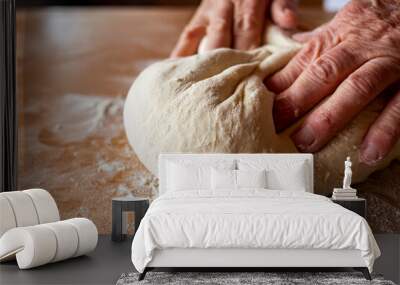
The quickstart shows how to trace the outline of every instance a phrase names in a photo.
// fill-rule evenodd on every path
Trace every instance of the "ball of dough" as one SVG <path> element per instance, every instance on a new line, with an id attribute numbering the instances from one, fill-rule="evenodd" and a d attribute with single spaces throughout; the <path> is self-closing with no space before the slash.
<path id="1" fill-rule="evenodd" d="M 219 153 L 290 153 L 298 152 L 289 136 L 295 126 L 280 134 L 276 134 L 273 122 L 272 111 L 274 94 L 266 88 L 263 82 L 264 78 L 285 66 L 302 46 L 282 34 L 275 28 L 270 28 L 266 36 L 266 45 L 251 51 L 241 51 L 223 48 L 188 57 L 176 59 L 168 59 L 151 65 L 140 74 L 131 87 L 124 107 L 124 123 L 129 142 L 142 162 L 153 174 L 157 175 L 157 166 L 158 154 L 162 152 Z M 377 100 L 372 103 L 343 131 L 319 152 L 315 156 L 315 184 L 317 193 L 330 192 L 333 186 L 340 186 L 343 173 L 343 162 L 347 156 L 351 156 L 353 163 L 353 181 L 357 182 L 364 179 L 375 170 L 387 166 L 391 160 L 400 157 L 400 143 L 377 167 L 370 167 L 358 162 L 358 147 L 369 126 L 383 107 L 382 103 Z"/>

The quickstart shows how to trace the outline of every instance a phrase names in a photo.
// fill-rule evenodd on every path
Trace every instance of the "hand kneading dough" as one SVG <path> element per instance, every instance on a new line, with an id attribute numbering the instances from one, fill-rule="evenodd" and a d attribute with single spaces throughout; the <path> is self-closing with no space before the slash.
<path id="1" fill-rule="evenodd" d="M 247 52 L 223 48 L 198 55 L 176 59 L 170 59 L 151 65 L 142 72 L 131 87 L 125 104 L 124 115 L 124 123 L 129 141 L 141 161 L 153 174 L 157 175 L 157 166 L 158 154 L 162 152 L 221 153 L 290 153 L 297 151 L 289 136 L 295 126 L 280 134 L 276 134 L 273 122 L 272 111 L 274 94 L 266 89 L 263 79 L 283 67 L 295 54 L 300 48 L 299 44 L 285 37 L 275 28 L 270 28 L 266 35 L 267 44 L 260 48 Z M 385 167 L 395 158 L 400 159 L 400 142 L 385 160 L 375 167 L 370 167 L 359 163 L 358 148 L 369 126 L 383 107 L 382 101 L 376 100 L 369 105 L 352 123 L 319 152 L 315 154 L 315 193 L 331 192 L 333 186 L 341 186 L 343 163 L 346 156 L 351 156 L 353 163 L 353 182 L 358 182 L 364 179 L 375 170 Z"/>

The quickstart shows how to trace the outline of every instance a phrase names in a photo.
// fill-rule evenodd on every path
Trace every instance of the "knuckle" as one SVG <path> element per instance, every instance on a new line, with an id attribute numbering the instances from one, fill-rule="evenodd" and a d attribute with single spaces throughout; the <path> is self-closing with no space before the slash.
<path id="1" fill-rule="evenodd" d="M 309 53 L 305 52 L 301 54 L 300 53 L 297 59 L 297 61 L 300 66 L 300 67 L 304 68 L 306 67 L 308 63 L 310 58 Z"/>
<path id="2" fill-rule="evenodd" d="M 309 57 L 310 58 L 314 60 L 318 58 L 321 54 L 323 50 L 323 47 L 325 43 L 325 39 L 319 35 L 316 35 L 307 45 L 305 50 Z"/>
<path id="3" fill-rule="evenodd" d="M 260 4 L 260 0 L 233 0 L 233 3 L 238 7 L 245 10 L 255 10 Z"/>
<path id="4" fill-rule="evenodd" d="M 315 117 L 315 124 L 319 125 L 322 130 L 324 130 L 324 133 L 327 134 L 331 134 L 335 133 L 337 129 L 337 125 L 335 123 L 335 119 L 333 114 L 328 110 L 323 110 L 325 111 L 319 112 L 320 113 L 316 116 Z"/>
<path id="5" fill-rule="evenodd" d="M 353 73 L 353 74 L 349 76 L 347 83 L 347 88 L 353 93 L 355 92 L 359 97 L 360 102 L 358 103 L 362 104 L 366 102 L 364 101 L 366 100 L 370 101 L 371 93 L 372 95 L 375 88 L 375 84 L 371 81 L 369 76 L 361 75 L 362 74 Z"/>
<path id="6" fill-rule="evenodd" d="M 328 25 L 323 31 L 320 35 L 320 41 L 322 41 L 326 43 L 327 44 L 329 43 L 330 46 L 334 46 L 338 45 L 341 41 L 341 38 L 340 33 L 336 32 L 338 31 L 330 25 Z"/>
<path id="7" fill-rule="evenodd" d="M 222 18 L 218 18 L 220 19 L 215 19 L 212 23 L 211 27 L 210 25 L 211 30 L 218 33 L 219 32 L 224 32 L 229 31 L 230 27 L 230 26 L 227 20 Z"/>
<path id="8" fill-rule="evenodd" d="M 314 56 L 315 52 L 315 43 L 313 42 L 309 42 L 304 48 L 296 57 L 296 59 L 299 65 L 303 68 L 304 68 L 309 64 L 311 60 Z"/>
<path id="9" fill-rule="evenodd" d="M 395 98 L 393 101 L 393 105 L 392 103 L 391 108 L 388 109 L 389 116 L 391 116 L 398 124 L 400 129 L 400 95 L 398 95 L 398 102 L 395 102 Z"/>
<path id="10" fill-rule="evenodd" d="M 321 82 L 324 84 L 328 84 L 336 80 L 337 76 L 339 73 L 339 67 L 336 61 L 336 60 L 331 57 L 326 55 L 326 56 L 321 57 L 314 61 L 310 68 L 311 78 L 312 78 L 316 81 Z"/>
<path id="11" fill-rule="evenodd" d="M 379 131 L 386 136 L 392 139 L 392 140 L 396 140 L 400 138 L 400 129 L 399 125 L 395 125 L 388 123 L 384 122 L 386 123 L 381 123 L 379 126 Z"/>
<path id="12" fill-rule="evenodd" d="M 230 15 L 232 12 L 231 5 L 230 7 L 229 3 L 223 3 L 219 8 L 219 10 L 218 15 L 223 17 L 230 16 Z"/>
<path id="13" fill-rule="evenodd" d="M 249 33 L 253 32 L 255 27 L 257 27 L 257 22 L 256 17 L 254 14 L 254 12 L 249 12 L 245 14 L 244 14 L 240 17 L 237 19 L 236 24 L 235 24 L 238 31 L 239 32 L 245 32 Z"/>
<path id="14" fill-rule="evenodd" d="M 198 37 L 199 35 L 199 29 L 202 27 L 198 26 L 188 26 L 186 27 L 185 27 L 182 34 L 182 38 L 186 40 L 192 40 Z"/>
<path id="15" fill-rule="evenodd" d="M 246 7 L 249 8 L 247 9 L 251 11 L 255 11 L 259 8 L 261 1 L 259 0 L 247 0 L 246 3 Z"/>

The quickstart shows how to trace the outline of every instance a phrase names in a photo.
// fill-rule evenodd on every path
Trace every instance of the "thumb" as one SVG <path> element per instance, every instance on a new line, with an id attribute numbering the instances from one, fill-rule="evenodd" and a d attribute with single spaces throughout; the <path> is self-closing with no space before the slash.
<path id="1" fill-rule="evenodd" d="M 271 5 L 271 18 L 276 24 L 282 28 L 288 29 L 292 29 L 297 27 L 298 21 L 298 6 L 296 0 L 274 0 Z"/>

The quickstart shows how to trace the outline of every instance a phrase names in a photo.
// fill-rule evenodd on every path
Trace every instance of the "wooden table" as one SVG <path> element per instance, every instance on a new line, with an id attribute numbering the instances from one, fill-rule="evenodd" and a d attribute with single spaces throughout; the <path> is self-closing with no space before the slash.
<path id="1" fill-rule="evenodd" d="M 122 109 L 125 95 L 138 73 L 149 64 L 167 57 L 184 25 L 191 15 L 193 9 L 117 8 L 67 8 L 63 7 L 19 11 L 17 24 L 18 68 L 19 138 L 19 188 L 44 187 L 55 197 L 63 219 L 78 216 L 86 216 L 94 220 L 100 233 L 111 233 L 111 197 L 130 195 L 150 197 L 157 187 L 157 181 L 141 164 L 127 143 L 122 123 Z"/>
<path id="2" fill-rule="evenodd" d="M 17 83 L 19 118 L 19 189 L 41 187 L 47 189 L 55 197 L 63 219 L 79 216 L 84 216 L 93 219 L 101 233 L 111 233 L 111 198 L 128 195 L 143 197 L 152 197 L 157 188 L 157 180 L 145 169 L 129 146 L 123 128 L 121 115 L 125 96 L 134 79 L 143 68 L 156 61 L 166 58 L 173 47 L 183 27 L 193 13 L 193 8 L 142 8 L 132 7 L 112 8 L 108 7 L 100 8 L 65 8 L 19 10 L 17 20 Z M 397 163 L 388 171 L 375 175 L 366 183 L 356 188 L 367 193 L 369 220 L 376 231 L 400 231 L 398 220 L 400 212 L 400 175 L 396 178 L 394 173 L 400 173 L 400 167 Z M 302 27 L 308 27 L 328 19 L 329 15 L 305 9 L 302 13 Z M 382 180 L 389 180 L 389 187 L 382 187 Z M 330 191 L 333 186 L 316 190 L 320 192 Z"/>

